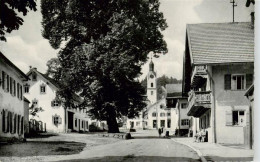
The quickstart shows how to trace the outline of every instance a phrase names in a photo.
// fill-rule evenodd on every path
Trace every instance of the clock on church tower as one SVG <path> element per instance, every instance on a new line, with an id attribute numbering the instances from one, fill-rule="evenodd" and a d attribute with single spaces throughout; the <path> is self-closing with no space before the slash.
<path id="1" fill-rule="evenodd" d="M 154 64 L 152 60 L 151 61 L 149 64 L 149 71 L 147 75 L 147 97 L 148 99 L 151 103 L 152 104 L 156 102 L 157 102 L 157 93 L 156 74 L 154 70 Z"/>

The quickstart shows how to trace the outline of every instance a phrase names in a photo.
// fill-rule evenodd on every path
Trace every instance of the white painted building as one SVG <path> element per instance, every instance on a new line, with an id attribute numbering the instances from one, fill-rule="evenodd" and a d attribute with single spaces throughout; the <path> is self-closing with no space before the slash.
<path id="1" fill-rule="evenodd" d="M 198 119 L 199 121 L 199 129 L 196 125 L 194 132 L 199 131 L 206 134 L 205 137 L 206 141 L 216 143 L 244 144 L 246 142 L 250 124 L 250 103 L 244 95 L 247 89 L 252 85 L 254 76 L 254 31 L 253 24 L 246 22 L 238 23 L 191 24 L 187 25 L 186 44 L 183 66 L 183 93 L 188 95 L 188 115 Z"/>
<path id="2" fill-rule="evenodd" d="M 0 113 L 1 111 L 0 120 L 0 138 L 13 137 L 20 138 L 24 138 L 24 120 L 25 116 L 24 111 L 23 88 L 23 82 L 28 80 L 28 77 L 8 59 L 0 52 L 0 108 Z"/>
<path id="3" fill-rule="evenodd" d="M 56 93 L 59 88 L 59 84 L 44 74 L 38 72 L 36 68 L 31 68 L 27 75 L 31 79 L 25 83 L 24 88 L 25 86 L 25 97 L 31 102 L 30 106 L 40 107 L 44 110 L 42 112 L 38 112 L 36 116 L 30 116 L 30 119 L 34 119 L 41 122 L 46 123 L 46 132 L 57 132 L 84 131 L 88 131 L 90 122 L 90 119 L 86 113 L 86 109 L 73 109 L 71 108 L 65 109 L 62 105 L 56 98 Z M 75 105 L 76 104 L 82 101 L 81 100 L 78 95 L 72 96 L 75 101 Z"/>

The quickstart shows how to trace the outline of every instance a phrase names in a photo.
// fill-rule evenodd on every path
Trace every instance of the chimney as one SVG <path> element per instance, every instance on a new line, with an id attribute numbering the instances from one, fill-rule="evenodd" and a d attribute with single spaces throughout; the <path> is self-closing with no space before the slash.
<path id="1" fill-rule="evenodd" d="M 254 12 L 251 12 L 250 16 L 251 14 L 251 23 L 253 29 L 254 27 L 254 20 L 255 22 Z"/>

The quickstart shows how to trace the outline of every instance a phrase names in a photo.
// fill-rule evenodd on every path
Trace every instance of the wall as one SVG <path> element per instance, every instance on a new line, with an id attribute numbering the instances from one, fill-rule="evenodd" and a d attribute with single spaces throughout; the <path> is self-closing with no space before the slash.
<path id="1" fill-rule="evenodd" d="M 17 83 L 20 83 L 18 84 L 23 85 L 20 74 L 18 74 L 15 70 L 5 63 L 0 59 L 0 77 L 2 82 L 2 71 L 4 71 L 6 73 L 16 81 L 16 96 L 11 95 L 10 92 L 6 92 L 6 91 L 2 89 L 2 84 L 1 82 L 0 89 L 0 113 L 1 111 L 0 120 L 1 121 L 0 128 L 0 136 L 3 137 L 16 137 L 23 138 L 24 136 L 23 134 L 19 136 L 16 129 L 16 133 L 9 133 L 11 132 L 5 133 L 4 134 L 2 126 L 3 116 L 3 109 L 4 109 L 18 115 L 21 115 L 21 117 L 24 117 L 24 108 L 23 99 L 21 100 L 17 98 Z M 18 128 L 18 121 L 16 124 L 16 128 Z"/>
<path id="2" fill-rule="evenodd" d="M 148 121 L 147 119 L 148 125 L 148 129 L 156 129 L 161 127 L 161 120 L 163 120 L 165 121 L 165 125 L 164 130 L 170 131 L 169 132 L 170 134 L 174 134 L 175 130 L 177 127 L 177 117 L 176 108 L 165 109 L 160 107 L 160 105 L 162 105 L 166 106 L 166 100 L 165 98 L 160 100 L 155 104 L 151 105 L 148 109 Z M 167 128 L 167 122 L 169 118 L 171 121 L 171 127 L 169 128 Z M 153 121 L 156 120 L 157 122 L 157 128 L 153 128 Z M 152 116 L 153 111 L 154 112 L 156 112 L 157 116 L 155 117 Z M 163 117 L 160 116 L 161 113 L 165 113 L 165 116 Z M 170 116 L 167 115 L 168 111 L 170 114 Z"/>
<path id="3" fill-rule="evenodd" d="M 24 133 L 27 133 L 28 135 L 29 131 L 29 105 L 30 103 L 26 101 L 24 101 Z"/>
<path id="4" fill-rule="evenodd" d="M 217 143 L 224 143 L 243 144 L 244 142 L 243 126 L 226 126 L 227 119 L 227 112 L 231 112 L 233 110 L 243 110 L 245 111 L 245 115 L 248 114 L 249 106 L 250 105 L 248 100 L 247 99 L 244 95 L 246 91 L 247 90 L 224 90 L 224 75 L 227 74 L 246 74 L 251 73 L 252 75 L 254 70 L 253 63 L 249 64 L 231 65 L 213 66 L 212 69 L 212 75 L 214 82 L 214 87 L 215 91 L 213 95 L 215 96 L 216 105 L 216 135 Z"/>
<path id="5" fill-rule="evenodd" d="M 184 119 L 189 119 L 189 117 L 187 115 L 188 111 L 187 107 L 185 108 L 181 108 L 181 104 L 185 103 L 188 104 L 187 102 L 188 102 L 186 98 L 182 98 L 178 100 L 177 105 L 178 109 L 178 113 L 180 113 L 179 116 L 180 117 L 178 121 L 180 122 L 180 129 L 189 129 L 189 125 L 181 125 L 181 120 Z"/>
<path id="6" fill-rule="evenodd" d="M 54 107 L 51 106 L 51 101 L 55 100 L 56 94 L 56 90 L 58 89 L 54 86 L 47 80 L 39 75 L 37 75 L 37 81 L 33 81 L 32 79 L 32 75 L 31 75 L 29 76 L 31 80 L 27 82 L 30 86 L 29 91 L 29 93 L 25 93 L 24 96 L 31 102 L 30 105 L 31 106 L 34 99 L 38 99 L 38 105 L 40 108 L 41 106 L 44 111 L 39 113 L 34 117 L 30 115 L 30 119 L 34 119 L 38 121 L 43 121 L 41 122 L 46 123 L 46 131 L 49 132 L 53 132 L 57 133 L 61 132 L 65 132 L 65 111 L 63 107 L 62 106 Z M 56 126 L 53 122 L 52 116 L 56 114 L 60 116 L 62 120 L 61 123 Z M 40 92 L 40 85 L 42 85 L 43 84 L 47 85 L 46 86 L 46 93 L 42 94 Z"/>
<path id="7" fill-rule="evenodd" d="M 89 126 L 91 123 L 91 121 L 86 112 L 86 110 L 81 110 L 78 108 L 76 109 L 69 109 L 66 111 L 72 112 L 74 113 L 73 118 L 73 130 L 76 131 L 89 131 Z M 75 120 L 77 120 L 77 125 L 75 124 Z M 84 124 L 82 126 L 82 122 L 83 120 Z M 68 129 L 68 124 L 66 124 L 66 125 Z M 65 122 L 68 123 L 68 120 Z M 80 125 L 79 123 L 80 120 Z M 70 131 L 72 131 L 71 129 Z"/>

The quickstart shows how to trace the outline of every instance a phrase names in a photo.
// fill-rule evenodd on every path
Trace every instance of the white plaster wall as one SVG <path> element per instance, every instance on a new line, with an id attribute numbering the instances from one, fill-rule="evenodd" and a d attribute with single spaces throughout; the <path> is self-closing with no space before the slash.
<path id="1" fill-rule="evenodd" d="M 65 111 L 63 107 L 62 106 L 56 107 L 52 107 L 51 105 L 51 101 L 55 100 L 56 94 L 56 88 L 47 80 L 39 75 L 37 75 L 37 81 L 32 81 L 32 79 L 31 80 L 27 82 L 30 86 L 29 93 L 25 93 L 24 96 L 31 102 L 30 105 L 31 106 L 34 99 L 38 99 L 38 105 L 40 108 L 41 106 L 44 111 L 39 113 L 34 117 L 30 115 L 30 119 L 36 119 L 37 121 L 41 121 L 46 124 L 46 131 L 49 132 L 57 132 L 55 133 L 61 132 L 65 132 Z M 52 117 L 55 114 L 60 116 L 62 120 L 61 124 L 58 124 L 57 126 L 53 124 Z M 42 94 L 40 92 L 40 85 L 42 85 L 43 84 L 47 85 L 46 86 L 46 93 Z M 32 78 L 30 74 L 30 76 L 28 77 Z"/>
<path id="2" fill-rule="evenodd" d="M 7 110 L 11 112 L 14 112 L 14 114 L 21 115 L 21 117 L 24 117 L 24 101 L 17 98 L 17 83 L 20 83 L 18 84 L 23 85 L 23 81 L 21 79 L 20 74 L 18 74 L 15 70 L 5 63 L 0 60 L 0 77 L 2 81 L 2 70 L 16 81 L 16 96 L 11 95 L 10 92 L 7 92 L 2 89 L 2 83 L 0 86 L 0 113 L 1 111 L 0 119 L 1 122 L 0 127 L 0 136 L 5 137 L 19 137 L 18 133 L 17 135 L 17 130 L 15 134 L 8 133 L 4 133 L 2 130 L 2 117 L 3 109 Z M 22 137 L 24 137 L 24 135 L 19 136 Z M 17 129 L 17 126 L 16 127 Z"/>
<path id="3" fill-rule="evenodd" d="M 245 115 L 246 115 L 249 109 L 249 107 L 250 103 L 244 95 L 246 90 L 224 90 L 224 75 L 228 73 L 234 74 L 238 74 L 242 73 L 246 74 L 250 73 L 252 74 L 254 70 L 253 65 L 253 63 L 251 64 L 232 65 L 226 66 L 214 66 L 212 69 L 213 76 L 214 82 L 214 87 L 215 91 L 214 94 L 216 102 L 216 133 L 217 143 L 226 143 L 243 144 L 244 142 L 244 136 L 243 127 L 241 126 L 226 126 L 226 111 L 237 110 L 245 110 Z"/>

